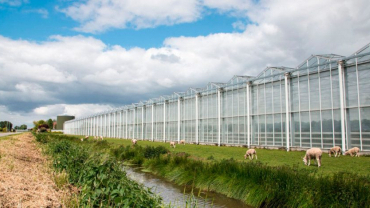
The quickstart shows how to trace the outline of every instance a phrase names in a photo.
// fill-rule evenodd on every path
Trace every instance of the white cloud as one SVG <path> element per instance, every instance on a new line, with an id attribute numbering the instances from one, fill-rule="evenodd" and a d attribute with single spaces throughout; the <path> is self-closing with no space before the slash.
<path id="1" fill-rule="evenodd" d="M 91 115 L 91 114 L 100 112 L 112 109 L 113 108 L 109 105 L 89 104 L 79 104 L 75 105 L 61 104 L 56 104 L 52 105 L 48 105 L 39 107 L 34 109 L 33 113 L 38 116 L 46 116 L 55 118 L 58 115 L 72 115 L 76 117 L 81 117 Z"/>
<path id="2" fill-rule="evenodd" d="M 129 0 L 125 1 L 117 0 L 89 0 L 85 2 L 76 3 L 69 7 L 64 9 L 60 9 L 63 13 L 82 24 L 82 26 L 75 29 L 85 32 L 100 32 L 110 28 L 124 28 L 131 27 L 140 29 L 141 28 L 149 28 L 161 25 L 171 25 L 181 23 L 192 22 L 200 18 L 200 12 L 199 2 L 196 0 L 158 0 L 154 1 L 140 0 Z"/>
<path id="3" fill-rule="evenodd" d="M 23 124 L 27 124 L 28 128 L 33 128 L 33 121 L 52 119 L 56 119 L 58 115 L 72 115 L 78 117 L 82 117 L 90 115 L 96 113 L 112 109 L 111 105 L 87 104 L 79 104 L 75 105 L 61 104 L 56 104 L 52 105 L 47 105 L 39 107 L 34 109 L 30 112 L 16 112 L 9 110 L 5 105 L 0 105 L 0 115 L 1 121 L 7 120 L 13 123 L 13 126 L 19 126 Z"/>
<path id="4" fill-rule="evenodd" d="M 30 10 L 25 10 L 22 12 L 29 13 L 36 13 L 41 15 L 41 17 L 45 19 L 48 18 L 49 13 L 48 10 L 44 9 L 34 9 Z"/>
<path id="5" fill-rule="evenodd" d="M 76 114 L 89 110 L 82 107 L 65 109 L 60 103 L 74 104 L 79 103 L 96 103 L 104 109 L 105 105 L 116 106 L 130 103 L 165 94 L 170 94 L 176 90 L 184 91 L 189 87 L 204 87 L 209 81 L 226 82 L 234 75 L 256 75 L 267 66 L 282 66 L 295 67 L 311 54 L 335 53 L 342 55 L 349 55 L 370 41 L 370 20 L 369 5 L 366 0 L 356 2 L 326 1 L 313 2 L 300 0 L 292 2 L 280 1 L 261 1 L 257 7 L 249 8 L 248 17 L 255 24 L 247 26 L 243 33 L 221 33 L 196 37 L 172 37 L 165 40 L 163 47 L 146 49 L 138 48 L 126 49 L 120 46 L 108 46 L 101 41 L 91 37 L 77 36 L 72 37 L 54 36 L 47 41 L 39 43 L 21 40 L 14 40 L 0 36 L 0 70 L 4 76 L 0 76 L 0 105 L 6 105 L 10 111 L 19 110 L 15 106 L 20 105 L 34 116 L 56 115 L 61 113 Z M 229 5 L 224 8 L 234 8 Z"/>
<path id="6" fill-rule="evenodd" d="M 26 0 L 0 0 L 0 4 L 7 4 L 11 6 L 19 6 L 23 4 L 23 3 L 27 3 L 30 1 Z"/>

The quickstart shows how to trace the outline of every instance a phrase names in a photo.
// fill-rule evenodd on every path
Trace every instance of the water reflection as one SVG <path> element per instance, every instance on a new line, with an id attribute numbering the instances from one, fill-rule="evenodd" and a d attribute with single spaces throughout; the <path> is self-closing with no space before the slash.
<path id="1" fill-rule="evenodd" d="M 203 207 L 226 208 L 251 208 L 240 201 L 229 198 L 221 194 L 210 192 L 201 192 L 200 195 L 198 189 L 193 190 L 194 194 L 191 194 L 192 190 L 191 187 L 186 187 L 177 185 L 169 182 L 164 179 L 149 173 L 142 172 L 140 168 L 134 167 L 129 167 L 127 166 L 124 168 L 129 178 L 137 182 L 142 184 L 147 187 L 152 189 L 152 191 L 163 198 L 164 204 L 169 204 L 175 207 L 186 207 L 186 203 L 197 203 L 197 207 Z M 194 197 L 194 200 L 191 200 L 191 197 Z"/>

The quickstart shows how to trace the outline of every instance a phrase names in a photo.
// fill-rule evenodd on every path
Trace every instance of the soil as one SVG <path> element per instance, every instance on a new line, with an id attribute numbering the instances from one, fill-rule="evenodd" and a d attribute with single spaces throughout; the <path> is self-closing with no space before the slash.
<path id="1" fill-rule="evenodd" d="M 0 138 L 0 208 L 3 207 L 64 207 L 61 201 L 66 194 L 64 190 L 58 189 L 53 180 L 53 173 L 50 168 L 47 158 L 41 153 L 41 149 L 36 144 L 35 139 L 31 133 L 26 133 L 19 135 L 11 136 L 5 139 Z"/>

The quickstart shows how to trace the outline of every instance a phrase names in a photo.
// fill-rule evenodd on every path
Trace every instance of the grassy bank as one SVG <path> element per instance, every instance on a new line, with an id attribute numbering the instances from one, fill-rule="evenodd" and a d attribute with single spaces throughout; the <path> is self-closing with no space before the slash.
<path id="1" fill-rule="evenodd" d="M 78 206 L 85 207 L 162 207 L 161 203 L 161 199 L 154 195 L 147 189 L 133 181 L 129 180 L 124 172 L 122 172 L 122 167 L 115 157 L 112 157 L 108 154 L 110 146 L 106 141 L 98 142 L 87 142 L 81 143 L 78 138 L 55 134 L 36 134 L 36 140 L 44 146 L 47 154 L 51 156 L 53 160 L 53 167 L 60 173 L 66 172 L 68 176 L 68 182 L 77 187 L 80 187 Z"/>
<path id="2" fill-rule="evenodd" d="M 313 160 L 311 162 L 311 166 L 305 166 L 302 161 L 305 152 L 294 151 L 288 152 L 280 150 L 257 149 L 258 161 L 269 166 L 282 166 L 286 165 L 290 167 L 296 166 L 296 167 L 309 170 L 316 171 L 318 175 L 331 175 L 340 172 L 347 172 L 369 177 L 370 171 L 370 157 L 363 157 L 355 158 L 348 156 L 340 156 L 339 158 L 331 157 L 325 152 L 322 159 L 322 166 L 318 169 Z M 243 156 L 248 148 L 236 147 L 230 147 L 220 146 L 222 147 L 203 145 L 192 145 L 188 144 L 184 145 L 176 145 L 176 149 L 170 148 L 169 143 L 145 141 L 138 141 L 138 144 L 144 146 L 164 146 L 170 149 L 170 151 L 174 153 L 183 152 L 190 154 L 190 158 L 198 160 L 209 161 L 208 158 L 213 158 L 213 160 L 220 160 L 233 158 L 234 160 L 241 161 L 245 161 Z M 107 141 L 114 144 L 121 145 L 131 145 L 131 140 L 123 139 L 114 139 L 108 138 Z"/>
<path id="3" fill-rule="evenodd" d="M 107 139 L 111 145 L 109 152 L 117 159 L 140 165 L 154 173 L 178 184 L 192 185 L 203 190 L 212 190 L 243 201 L 247 204 L 260 207 L 369 207 L 370 201 L 370 179 L 362 169 L 368 168 L 363 164 L 356 168 L 353 161 L 368 162 L 370 158 L 354 158 L 348 157 L 330 158 L 325 154 L 323 160 L 323 166 L 319 170 L 316 166 L 304 167 L 301 160 L 304 152 L 288 152 L 276 150 L 257 150 L 259 158 L 258 162 L 254 161 L 244 160 L 243 156 L 246 150 L 245 148 L 231 147 L 223 147 L 192 145 L 177 145 L 175 149 L 171 148 L 169 154 L 162 154 L 167 151 L 162 145 L 170 146 L 168 144 L 144 141 L 140 141 L 138 146 L 132 147 L 130 140 Z M 332 160 L 340 165 L 351 168 L 345 172 L 329 170 L 334 166 Z M 354 173 L 352 169 L 361 170 L 359 174 Z"/>

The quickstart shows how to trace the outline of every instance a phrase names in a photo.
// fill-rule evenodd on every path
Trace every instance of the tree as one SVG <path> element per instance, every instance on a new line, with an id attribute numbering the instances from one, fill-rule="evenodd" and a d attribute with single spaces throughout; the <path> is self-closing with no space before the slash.
<path id="1" fill-rule="evenodd" d="M 22 124 L 19 128 L 25 130 L 27 129 L 27 125 L 26 124 Z"/>
<path id="2" fill-rule="evenodd" d="M 20 127 L 19 126 L 15 126 L 14 129 L 20 129 Z"/>
<path id="3" fill-rule="evenodd" d="M 7 128 L 7 130 L 8 130 L 12 129 L 13 125 L 10 121 L 1 121 L 0 124 L 0 128 Z"/>
<path id="4" fill-rule="evenodd" d="M 50 129 L 51 128 L 53 127 L 53 121 L 50 117 L 47 121 L 47 123 Z"/>
<path id="5" fill-rule="evenodd" d="M 41 125 L 47 123 L 43 120 L 38 120 L 40 121 L 33 121 L 34 127 L 33 126 L 33 131 L 36 131 L 39 127 Z"/>

